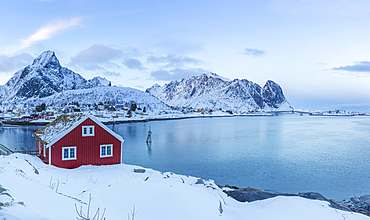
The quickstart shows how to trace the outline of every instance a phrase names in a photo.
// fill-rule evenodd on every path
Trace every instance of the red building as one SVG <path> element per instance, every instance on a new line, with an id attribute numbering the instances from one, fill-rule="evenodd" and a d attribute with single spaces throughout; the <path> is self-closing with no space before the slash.
<path id="1" fill-rule="evenodd" d="M 35 132 L 34 135 L 36 139 L 36 151 L 44 163 L 63 168 L 75 168 L 84 165 L 105 165 L 122 163 L 122 151 L 124 139 L 99 121 L 97 118 L 89 115 L 62 115 L 57 118 L 51 123 Z"/>

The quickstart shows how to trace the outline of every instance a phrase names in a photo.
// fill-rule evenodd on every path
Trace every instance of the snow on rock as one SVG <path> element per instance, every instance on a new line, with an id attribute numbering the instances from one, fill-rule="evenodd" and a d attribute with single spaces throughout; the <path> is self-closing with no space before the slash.
<path id="1" fill-rule="evenodd" d="M 257 84 L 245 79 L 237 79 L 231 80 L 221 77 L 214 73 L 206 73 L 199 76 L 195 76 L 188 79 L 183 79 L 180 81 L 173 81 L 161 87 L 157 83 L 145 91 L 148 92 L 170 106 L 173 106 L 178 108 L 185 107 L 189 107 L 197 109 L 223 109 L 238 113 L 245 113 L 251 111 L 260 111 L 283 110 L 289 111 L 294 110 L 286 99 L 280 86 L 271 80 L 267 81 L 263 88 Z"/>
<path id="2" fill-rule="evenodd" d="M 105 219 L 126 219 L 132 212 L 135 207 L 135 219 L 174 219 L 179 220 L 198 219 L 205 220 L 226 219 L 230 220 L 249 219 L 280 219 L 284 220 L 295 219 L 310 220 L 314 219 L 337 220 L 364 220 L 370 218 L 364 215 L 337 210 L 329 207 L 327 202 L 294 197 L 279 196 L 274 198 L 248 203 L 239 202 L 226 195 L 212 180 L 208 180 L 169 173 L 162 173 L 157 171 L 136 166 L 123 164 L 104 166 L 84 166 L 74 169 L 64 169 L 44 164 L 36 157 L 20 154 L 0 157 L 0 185 L 5 191 L 0 191 L 0 195 L 6 192 L 9 198 L 6 205 L 0 205 L 0 219 L 51 219 L 55 220 L 76 219 L 77 215 L 75 206 L 86 215 L 88 202 L 91 194 L 90 217 L 100 208 L 100 216 L 105 208 Z"/>
<path id="3" fill-rule="evenodd" d="M 88 82 L 90 82 L 94 87 L 105 86 L 111 86 L 111 81 L 110 81 L 105 78 L 98 76 L 97 76 L 93 78 L 88 80 Z"/>
<path id="4" fill-rule="evenodd" d="M 209 72 L 205 72 L 207 73 L 203 73 L 209 77 L 218 78 L 223 80 L 224 81 L 231 81 L 231 80 L 225 77 L 220 76 L 215 73 Z"/>
<path id="5" fill-rule="evenodd" d="M 133 88 L 123 87 L 113 87 L 108 86 L 104 87 L 95 87 L 88 89 L 70 90 L 55 94 L 47 97 L 41 98 L 30 98 L 17 104 L 35 105 L 39 105 L 43 103 L 49 106 L 60 106 L 68 104 L 71 102 L 77 102 L 81 105 L 92 105 L 100 103 L 110 103 L 111 105 L 122 104 L 129 107 L 132 102 L 136 103 L 137 107 L 146 108 L 147 113 L 156 113 L 162 110 L 168 111 L 172 110 L 169 106 L 159 100 L 155 97 L 147 93 Z M 3 105 L 7 105 L 4 102 Z"/>
<path id="6" fill-rule="evenodd" d="M 46 51 L 33 60 L 32 64 L 16 72 L 12 78 L 5 84 L 3 97 L 1 98 L 5 101 L 12 101 L 23 100 L 29 98 L 42 98 L 63 91 L 76 89 L 91 88 L 92 84 L 90 83 L 80 75 L 60 65 L 59 61 L 53 51 Z"/>
<path id="7" fill-rule="evenodd" d="M 4 85 L 0 85 L 0 101 L 2 96 L 3 98 L 5 86 Z"/>
<path id="8" fill-rule="evenodd" d="M 99 76 L 87 80 L 80 75 L 66 68 L 61 66 L 59 61 L 53 51 L 46 51 L 35 58 L 32 64 L 16 72 L 12 78 L 4 85 L 0 87 L 0 103 L 3 107 L 12 108 L 23 107 L 24 105 L 35 106 L 44 103 L 49 106 L 58 106 L 67 105 L 73 102 L 77 102 L 80 104 L 94 105 L 100 102 L 105 103 L 109 103 L 112 105 L 119 104 L 123 104 L 129 107 L 132 103 L 136 103 L 138 107 L 145 108 L 150 112 L 158 112 L 162 110 L 171 110 L 171 108 L 152 95 L 136 89 L 120 87 L 111 87 L 111 81 Z"/>

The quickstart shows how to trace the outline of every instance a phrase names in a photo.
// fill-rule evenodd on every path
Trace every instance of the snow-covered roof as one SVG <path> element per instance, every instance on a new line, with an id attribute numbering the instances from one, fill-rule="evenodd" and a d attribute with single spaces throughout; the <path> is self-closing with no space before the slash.
<path id="1" fill-rule="evenodd" d="M 61 115 L 52 122 L 46 126 L 38 130 L 34 133 L 35 136 L 45 144 L 49 143 L 56 137 L 60 134 L 67 130 L 80 120 L 84 116 L 80 115 Z"/>
<path id="2" fill-rule="evenodd" d="M 113 136 L 122 142 L 123 142 L 123 138 L 119 135 L 114 132 L 106 126 L 99 121 L 98 119 L 93 116 L 89 115 L 61 115 L 52 122 L 46 126 L 38 130 L 34 134 L 34 136 L 44 143 L 47 147 L 53 144 L 59 140 L 71 131 L 88 118 L 89 118 Z"/>

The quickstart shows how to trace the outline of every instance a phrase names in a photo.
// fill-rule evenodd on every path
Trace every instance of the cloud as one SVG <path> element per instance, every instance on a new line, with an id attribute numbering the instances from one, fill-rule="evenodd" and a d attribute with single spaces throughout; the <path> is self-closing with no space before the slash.
<path id="1" fill-rule="evenodd" d="M 0 72 L 8 72 L 17 70 L 22 68 L 31 63 L 34 58 L 30 54 L 26 53 L 21 53 L 21 54 L 14 56 L 0 55 Z"/>
<path id="2" fill-rule="evenodd" d="M 203 63 L 201 60 L 193 58 L 183 55 L 176 55 L 170 54 L 166 56 L 153 56 L 153 55 L 148 57 L 147 60 L 148 63 L 168 63 L 162 68 L 177 67 L 181 67 L 185 65 L 186 64 L 198 64 Z"/>
<path id="3" fill-rule="evenodd" d="M 141 54 L 139 50 L 133 47 L 129 47 L 122 49 L 118 49 L 110 47 L 105 45 L 99 44 L 95 44 L 90 47 L 79 52 L 74 56 L 70 58 L 69 66 L 76 66 L 88 71 L 100 70 L 104 70 L 112 68 L 123 68 L 122 64 L 123 65 L 130 69 L 134 69 L 142 71 L 146 69 L 143 65 L 140 60 L 130 57 L 140 56 Z"/>
<path id="4" fill-rule="evenodd" d="M 75 56 L 70 58 L 70 61 L 75 64 L 82 65 L 101 64 L 109 62 L 115 59 L 120 58 L 123 54 L 122 50 L 116 49 L 103 45 L 102 45 L 95 44 L 90 47 L 77 53 Z"/>
<path id="5" fill-rule="evenodd" d="M 22 49 L 29 47 L 36 42 L 49 39 L 59 34 L 63 31 L 68 29 L 72 27 L 80 25 L 82 19 L 78 18 L 71 18 L 67 20 L 55 20 L 51 21 L 45 26 L 41 27 L 38 31 L 27 38 L 26 39 L 22 39 L 19 45 L 13 48 L 10 52 L 11 53 L 15 52 Z"/>
<path id="6" fill-rule="evenodd" d="M 146 69 L 143 65 L 140 60 L 130 57 L 142 56 L 139 50 L 133 47 L 126 47 L 122 49 L 119 49 L 100 44 L 94 44 L 88 48 L 83 50 L 79 52 L 74 56 L 70 58 L 69 66 L 73 66 L 82 69 L 86 71 L 95 71 L 100 73 L 106 76 L 112 76 L 117 77 L 122 74 L 116 71 L 124 68 L 124 66 L 130 69 L 138 70 L 142 71 Z"/>
<path id="7" fill-rule="evenodd" d="M 343 66 L 332 68 L 332 70 L 348 71 L 351 72 L 370 72 L 370 61 L 358 61 L 360 62 L 356 62 L 356 64 L 352 65 Z"/>
<path id="8" fill-rule="evenodd" d="M 183 78 L 189 78 L 193 76 L 197 76 L 202 74 L 207 71 L 201 68 L 187 68 L 189 69 L 175 68 L 177 69 L 167 70 L 160 70 L 152 71 L 150 74 L 150 76 L 156 80 L 162 80 L 166 81 L 179 80 Z"/>
<path id="9" fill-rule="evenodd" d="M 115 76 L 116 77 L 121 76 L 121 74 L 117 72 L 113 71 L 105 71 L 101 73 L 106 76 Z"/>
<path id="10" fill-rule="evenodd" d="M 112 48 L 104 45 L 95 44 L 90 47 L 79 52 L 74 56 L 70 58 L 69 66 L 80 68 L 86 71 L 97 71 L 102 74 L 106 76 L 122 76 L 117 72 L 109 70 L 113 68 L 119 69 L 123 67 L 116 61 L 121 59 L 123 55 L 123 51 L 119 49 Z"/>
<path id="11" fill-rule="evenodd" d="M 261 56 L 265 55 L 265 51 L 258 49 L 250 48 L 245 48 L 243 53 L 242 51 L 242 53 L 246 55 L 255 57 L 260 56 Z"/>
<path id="12" fill-rule="evenodd" d="M 132 58 L 124 58 L 123 65 L 130 69 L 135 69 L 141 71 L 145 70 L 147 68 L 145 68 L 140 60 Z"/>

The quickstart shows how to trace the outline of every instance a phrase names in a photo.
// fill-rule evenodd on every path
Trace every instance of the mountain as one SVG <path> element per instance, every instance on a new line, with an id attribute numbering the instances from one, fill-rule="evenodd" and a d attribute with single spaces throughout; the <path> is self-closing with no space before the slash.
<path id="1" fill-rule="evenodd" d="M 34 59 L 33 63 L 18 71 L 14 75 L 5 85 L 3 89 L 3 101 L 17 101 L 32 98 L 40 98 L 49 96 L 62 91 L 78 89 L 92 88 L 93 84 L 85 79 L 80 75 L 60 65 L 59 61 L 53 51 L 46 51 Z"/>
<path id="2" fill-rule="evenodd" d="M 220 109 L 241 113 L 245 113 L 250 111 L 291 110 L 293 109 L 285 97 L 281 88 L 278 84 L 270 80 L 267 81 L 263 88 L 257 84 L 247 80 L 248 79 L 237 79 L 231 80 L 221 77 L 214 73 L 206 73 L 199 76 L 195 76 L 188 79 L 183 79 L 180 81 L 173 81 L 163 86 L 156 84 L 146 90 L 146 91 L 170 106 L 179 108 L 184 107 L 189 107 L 197 109 Z"/>
<path id="3" fill-rule="evenodd" d="M 108 80 L 102 77 L 98 76 L 97 76 L 93 78 L 88 80 L 88 82 L 92 84 L 94 86 L 92 87 L 107 86 L 111 86 L 111 81 Z"/>
<path id="4" fill-rule="evenodd" d="M 0 85 L 0 101 L 2 96 L 3 98 L 4 88 L 5 86 L 4 85 Z"/>
<path id="5" fill-rule="evenodd" d="M 159 100 L 155 97 L 149 94 L 139 90 L 133 88 L 123 87 L 114 87 L 106 86 L 104 87 L 95 87 L 87 89 L 71 90 L 64 91 L 47 97 L 39 98 L 31 98 L 21 101 L 22 105 L 33 106 L 40 105 L 44 103 L 48 106 L 62 106 L 68 104 L 72 102 L 77 102 L 81 105 L 92 105 L 100 103 L 108 103 L 108 102 L 112 105 L 121 104 L 129 107 L 132 102 L 136 103 L 138 107 L 146 107 L 147 112 L 157 113 L 162 110 L 168 111 L 172 110 L 170 107 Z"/>
<path id="6" fill-rule="evenodd" d="M 14 75 L 5 85 L 0 86 L 0 103 L 3 107 L 16 108 L 24 105 L 33 106 L 39 105 L 43 103 L 50 106 L 60 106 L 76 102 L 80 104 L 87 104 L 94 105 L 100 102 L 104 103 L 121 104 L 129 106 L 134 102 L 139 107 L 145 107 L 148 112 L 157 112 L 161 110 L 171 110 L 171 108 L 153 96 L 145 92 L 136 89 L 123 87 L 112 87 L 110 81 L 102 77 L 98 76 L 88 80 L 69 69 L 61 66 L 58 59 L 53 51 L 46 51 L 34 59 L 33 63 L 18 71 Z"/>

